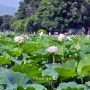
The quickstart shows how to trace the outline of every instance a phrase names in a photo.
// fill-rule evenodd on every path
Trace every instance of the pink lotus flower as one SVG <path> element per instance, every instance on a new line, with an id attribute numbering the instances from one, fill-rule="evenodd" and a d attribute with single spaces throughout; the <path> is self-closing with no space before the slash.
<path id="1" fill-rule="evenodd" d="M 59 34 L 58 36 L 58 40 L 61 41 L 65 39 L 65 35 L 63 34 Z"/>
<path id="2" fill-rule="evenodd" d="M 51 46 L 46 49 L 48 51 L 46 52 L 54 53 L 58 50 L 57 46 Z"/>
<path id="3" fill-rule="evenodd" d="M 21 36 L 15 36 L 14 39 L 14 41 L 19 43 L 23 42 L 23 39 L 25 39 Z"/>

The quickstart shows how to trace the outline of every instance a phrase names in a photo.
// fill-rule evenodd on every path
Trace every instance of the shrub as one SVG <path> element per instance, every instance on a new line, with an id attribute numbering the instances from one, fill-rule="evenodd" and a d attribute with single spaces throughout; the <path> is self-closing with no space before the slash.
<path id="1" fill-rule="evenodd" d="M 45 34 L 47 34 L 47 31 L 43 29 L 40 29 L 35 33 L 38 34 L 42 32 Z"/>

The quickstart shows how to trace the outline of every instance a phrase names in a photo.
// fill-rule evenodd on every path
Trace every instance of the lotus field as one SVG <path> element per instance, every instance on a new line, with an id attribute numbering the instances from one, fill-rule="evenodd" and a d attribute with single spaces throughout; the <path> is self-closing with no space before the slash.
<path id="1" fill-rule="evenodd" d="M 0 34 L 0 90 L 90 90 L 90 36 L 83 36 L 85 35 L 79 36 L 74 36 L 72 35 L 70 36 L 62 34 L 56 35 L 42 35 L 42 33 L 39 34 L 41 35 L 34 35 L 32 34 L 28 35 L 24 35 L 7 33 L 5 34 Z"/>

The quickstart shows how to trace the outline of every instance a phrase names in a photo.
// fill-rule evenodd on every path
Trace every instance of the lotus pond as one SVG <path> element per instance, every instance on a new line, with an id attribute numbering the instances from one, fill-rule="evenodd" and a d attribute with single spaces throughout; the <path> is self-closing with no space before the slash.
<path id="1" fill-rule="evenodd" d="M 41 36 L 37 35 L 24 35 L 7 33 L 5 34 L 0 34 L 0 90 L 90 90 L 90 37 L 82 35 L 83 36 L 65 36 L 65 37 L 62 41 L 59 36 L 51 35 L 53 36 L 45 35 Z"/>

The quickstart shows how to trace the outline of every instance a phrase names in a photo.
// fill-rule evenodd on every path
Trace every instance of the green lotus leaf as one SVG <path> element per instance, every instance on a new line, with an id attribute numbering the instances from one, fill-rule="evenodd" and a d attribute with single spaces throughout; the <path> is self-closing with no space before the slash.
<path id="1" fill-rule="evenodd" d="M 36 58 L 36 59 L 31 61 L 30 64 L 34 66 L 37 66 L 40 61 L 42 60 L 43 61 L 41 58 Z"/>
<path id="2" fill-rule="evenodd" d="M 85 81 L 85 86 L 86 84 L 89 88 L 90 86 L 90 81 L 86 82 Z"/>
<path id="3" fill-rule="evenodd" d="M 76 76 L 76 70 L 75 72 L 76 68 L 76 64 L 75 60 L 69 60 L 65 62 L 66 63 L 61 66 L 60 66 L 56 67 L 58 66 L 54 67 L 54 69 L 59 75 L 62 79 L 72 78 L 72 77 Z"/>
<path id="4" fill-rule="evenodd" d="M 13 43 L 12 41 L 7 39 L 6 41 L 3 37 L 3 39 L 0 39 L 0 43 L 4 45 L 14 44 Z"/>
<path id="5" fill-rule="evenodd" d="M 83 77 L 88 76 L 90 73 L 90 65 L 85 65 L 87 66 L 84 66 L 81 70 L 80 76 Z"/>
<path id="6" fill-rule="evenodd" d="M 34 76 L 35 77 L 41 76 L 41 72 L 43 72 L 36 67 L 32 66 L 31 66 L 28 64 L 24 64 L 22 65 L 15 65 L 10 69 L 13 70 L 15 72 L 25 73 L 30 79 L 34 80 Z"/>
<path id="7" fill-rule="evenodd" d="M 80 75 L 84 72 L 90 71 L 89 70 L 89 68 L 87 69 L 85 68 L 89 67 L 90 64 L 90 54 L 88 54 L 83 58 L 82 58 L 78 64 L 77 71 L 78 75 L 82 76 Z M 87 71 L 85 71 L 85 70 L 86 70 Z"/>
<path id="8" fill-rule="evenodd" d="M 47 75 L 52 77 L 52 79 L 57 79 L 58 77 L 58 73 L 54 71 L 53 67 L 54 68 L 56 66 L 60 66 L 60 64 L 46 64 L 46 69 L 42 71 L 42 76 L 43 76 Z"/>
<path id="9" fill-rule="evenodd" d="M 86 90 L 86 86 L 82 84 L 78 84 L 74 82 L 70 82 L 66 83 L 63 83 L 59 84 L 59 85 L 56 90 Z"/>
<path id="10" fill-rule="evenodd" d="M 47 51 L 44 49 L 37 49 L 39 50 L 36 50 L 30 54 L 33 54 L 35 56 L 42 57 L 46 55 L 47 55 Z"/>
<path id="11" fill-rule="evenodd" d="M 72 69 L 72 70 L 76 69 L 77 64 L 75 60 L 71 59 L 69 60 L 67 60 L 62 66 L 65 68 Z"/>
<path id="12" fill-rule="evenodd" d="M 6 90 L 17 90 L 18 87 L 17 84 L 13 84 L 15 85 L 10 85 L 6 87 Z M 24 90 L 23 86 L 21 89 L 22 90 Z"/>
<path id="13" fill-rule="evenodd" d="M 1 84 L 0 86 L 0 90 L 4 90 L 4 88 Z"/>
<path id="14" fill-rule="evenodd" d="M 43 45 L 37 42 L 32 41 L 32 42 L 24 44 L 22 47 L 23 48 L 23 52 L 29 54 L 39 49 L 43 48 Z"/>
<path id="15" fill-rule="evenodd" d="M 35 88 L 33 87 L 27 87 L 26 90 L 35 90 Z M 22 90 L 21 88 L 20 90 Z"/>
<path id="16" fill-rule="evenodd" d="M 81 52 L 88 53 L 90 53 L 90 45 L 82 44 Z"/>
<path id="17" fill-rule="evenodd" d="M 28 85 L 31 87 L 34 87 L 35 89 L 36 90 L 47 90 L 43 85 L 37 84 L 36 83 Z M 31 90 L 31 89 L 30 88 L 30 90 Z"/>
<path id="18" fill-rule="evenodd" d="M 58 48 L 58 51 L 54 54 L 60 55 L 64 55 L 64 49 L 63 45 L 58 43 L 59 44 L 56 44 Z"/>
<path id="19" fill-rule="evenodd" d="M 79 43 L 77 44 L 75 44 L 75 48 L 78 50 L 82 49 L 81 48 Z"/>
<path id="20" fill-rule="evenodd" d="M 22 53 L 23 59 L 23 60 L 27 60 L 25 59 L 29 58 L 28 54 L 24 53 Z"/>
<path id="21" fill-rule="evenodd" d="M 12 56 L 20 56 L 22 52 L 23 51 L 19 48 L 11 48 L 13 49 L 8 48 L 10 49 L 6 48 L 5 51 Z"/>
<path id="22" fill-rule="evenodd" d="M 1 69 L 0 76 L 0 84 L 5 84 L 9 87 L 16 87 L 16 85 L 19 86 L 25 87 L 26 83 L 30 80 L 29 79 L 26 75 L 27 74 L 23 74 L 19 72 L 14 72 L 10 70 L 6 69 Z"/>
<path id="23" fill-rule="evenodd" d="M 90 45 L 82 44 L 81 45 L 80 55 L 82 58 L 86 57 L 86 55 L 90 53 Z"/>
<path id="24" fill-rule="evenodd" d="M 16 85 L 13 85 L 7 86 L 5 90 L 35 90 L 35 88 L 30 85 L 29 84 L 28 88 L 26 84 L 25 88 L 21 86 L 19 86 L 15 84 Z"/>
<path id="25" fill-rule="evenodd" d="M 10 59 L 5 56 L 0 56 L 0 65 L 6 65 L 11 63 Z"/>

